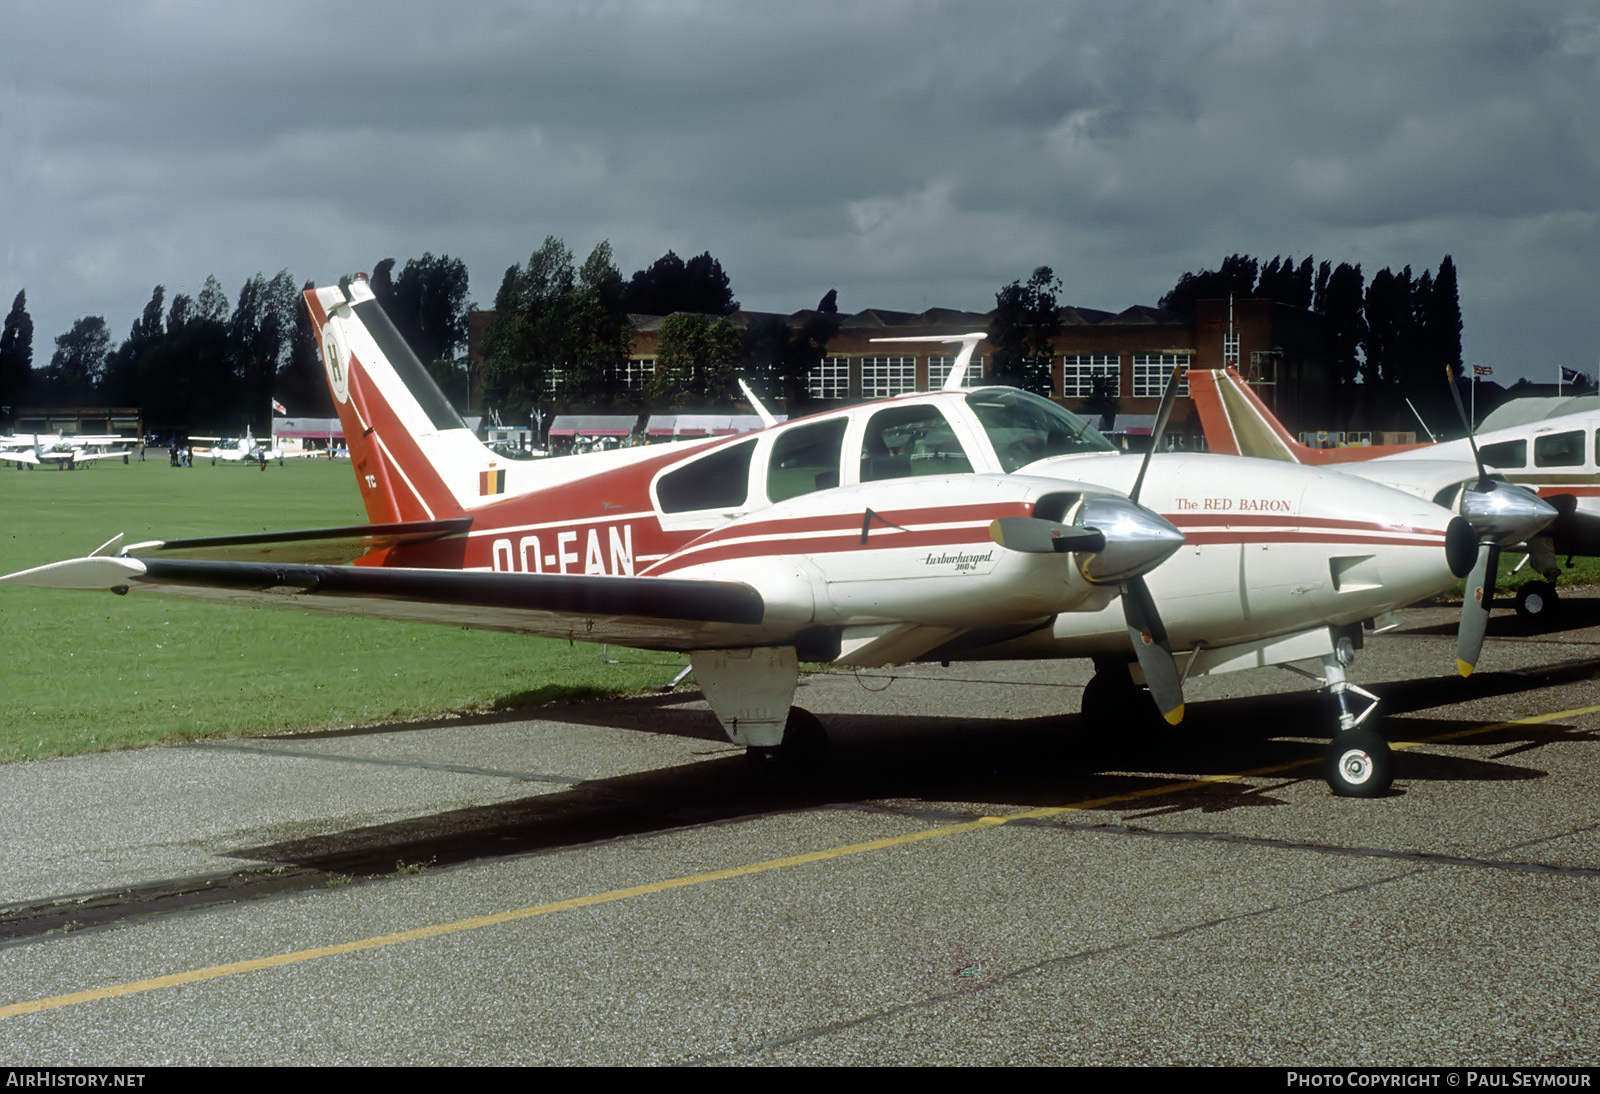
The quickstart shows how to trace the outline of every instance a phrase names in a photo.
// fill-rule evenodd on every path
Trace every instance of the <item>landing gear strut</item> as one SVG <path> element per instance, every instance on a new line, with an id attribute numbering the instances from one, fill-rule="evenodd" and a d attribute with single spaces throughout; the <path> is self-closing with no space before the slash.
<path id="1" fill-rule="evenodd" d="M 1554 584 L 1560 573 L 1560 565 L 1549 536 L 1538 536 L 1529 542 L 1526 562 L 1542 579 L 1526 583 L 1517 590 L 1515 604 L 1519 619 L 1547 621 L 1555 616 L 1559 608 L 1559 598 Z"/>
<path id="2" fill-rule="evenodd" d="M 1393 779 L 1393 759 L 1388 743 L 1376 729 L 1363 724 L 1376 711 L 1377 699 L 1371 693 L 1347 681 L 1345 668 L 1354 658 L 1354 649 L 1348 639 L 1339 639 L 1335 651 L 1322 659 L 1326 689 L 1334 696 L 1339 708 L 1339 727 L 1324 757 L 1324 775 L 1333 793 L 1339 796 L 1369 798 L 1381 796 L 1388 791 Z M 1368 704 L 1358 715 L 1352 711 L 1351 694 L 1368 699 Z"/>

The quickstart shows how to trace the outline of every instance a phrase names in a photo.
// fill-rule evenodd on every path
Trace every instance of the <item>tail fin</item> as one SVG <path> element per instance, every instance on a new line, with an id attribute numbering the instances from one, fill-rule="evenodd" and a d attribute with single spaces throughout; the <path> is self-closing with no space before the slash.
<path id="1" fill-rule="evenodd" d="M 1189 372 L 1190 391 L 1210 450 L 1217 453 L 1242 455 L 1311 465 L 1356 462 L 1423 447 L 1420 443 L 1317 449 L 1298 443 L 1287 431 L 1233 367 L 1221 369 L 1194 369 Z"/>
<path id="2" fill-rule="evenodd" d="M 1190 391 L 1210 452 L 1249 456 L 1298 463 L 1321 463 L 1321 452 L 1302 445 L 1294 440 L 1232 367 L 1222 369 L 1192 369 L 1189 375 Z"/>
<path id="3" fill-rule="evenodd" d="M 474 436 L 379 305 L 365 279 L 343 280 L 338 286 L 309 289 L 303 294 L 316 331 L 328 383 L 332 391 L 369 520 L 375 523 L 441 519 L 499 499 L 506 490 L 505 462 Z"/>

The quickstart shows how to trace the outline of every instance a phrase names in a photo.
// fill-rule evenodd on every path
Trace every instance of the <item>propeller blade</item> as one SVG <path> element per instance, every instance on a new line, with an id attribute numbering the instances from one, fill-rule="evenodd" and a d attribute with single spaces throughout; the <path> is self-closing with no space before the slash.
<path id="1" fill-rule="evenodd" d="M 1152 596 L 1142 577 L 1136 577 L 1122 587 L 1121 598 L 1130 639 L 1141 670 L 1159 711 L 1168 724 L 1177 725 L 1184 717 L 1184 699 L 1181 680 L 1164 627 L 1155 608 Z"/>
<path id="2" fill-rule="evenodd" d="M 994 542 L 1007 549 L 1027 553 L 1099 552 L 1105 549 L 1106 536 L 1095 528 L 1065 525 L 1037 517 L 1001 517 L 992 522 L 989 531 Z"/>
<path id="3" fill-rule="evenodd" d="M 1492 490 L 1494 486 L 1485 468 L 1475 441 L 1475 429 L 1462 398 L 1459 387 L 1448 365 L 1446 371 L 1447 378 L 1456 408 L 1466 430 L 1466 434 L 1479 475 L 1478 490 L 1486 492 Z"/>
<path id="4" fill-rule="evenodd" d="M 1458 631 L 1457 660 L 1458 673 L 1463 677 L 1471 676 L 1480 654 L 1486 633 L 1500 553 L 1499 546 L 1491 542 L 1481 545 L 1477 561 L 1467 580 L 1462 612 Z"/>
<path id="5" fill-rule="evenodd" d="M 1152 457 L 1160 446 L 1177 394 L 1184 366 L 1175 364 L 1165 388 L 1152 430 L 1150 446 L 1145 455 L 1129 497 L 1134 501 L 1138 501 L 1143 482 Z"/>

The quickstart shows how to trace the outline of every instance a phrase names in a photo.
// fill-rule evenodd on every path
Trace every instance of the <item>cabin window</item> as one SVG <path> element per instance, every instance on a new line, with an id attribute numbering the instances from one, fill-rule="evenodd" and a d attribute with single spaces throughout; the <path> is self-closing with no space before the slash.
<path id="1" fill-rule="evenodd" d="M 929 405 L 906 405 L 880 410 L 868 420 L 862 442 L 860 482 L 867 482 L 913 476 L 971 473 L 972 466 L 952 428 L 937 408 Z"/>
<path id="2" fill-rule="evenodd" d="M 768 465 L 766 486 L 768 498 L 774 503 L 819 490 L 838 486 L 840 481 L 841 453 L 847 419 L 843 417 L 788 429 L 777 436 L 772 448 Z"/>
<path id="3" fill-rule="evenodd" d="M 661 476 L 656 485 L 657 501 L 663 513 L 674 513 L 713 509 L 732 510 L 743 508 L 746 504 L 749 490 L 749 468 L 756 441 L 752 439 L 717 451 Z"/>
<path id="4" fill-rule="evenodd" d="M 1527 440 L 1517 439 L 1486 445 L 1480 448 L 1480 456 L 1484 464 L 1501 469 L 1513 469 L 1527 467 Z"/>
<path id="5" fill-rule="evenodd" d="M 1087 452 L 1112 452 L 1115 448 L 1083 418 L 1040 396 L 1011 388 L 988 388 L 967 395 L 967 401 L 987 435 L 1004 470 L 1009 473 L 1045 457 Z"/>
<path id="6" fill-rule="evenodd" d="M 1534 459 L 1536 467 L 1558 467 L 1581 466 L 1585 463 L 1584 436 L 1579 430 L 1536 437 L 1534 444 Z"/>

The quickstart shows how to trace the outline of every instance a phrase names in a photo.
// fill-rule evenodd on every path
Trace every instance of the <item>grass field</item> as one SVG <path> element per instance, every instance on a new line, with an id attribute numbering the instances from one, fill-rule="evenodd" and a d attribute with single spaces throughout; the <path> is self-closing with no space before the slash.
<path id="1" fill-rule="evenodd" d="M 683 658 L 612 648 L 624 664 L 605 664 L 599 647 L 447 627 L 313 616 L 293 610 L 243 609 L 148 595 L 127 596 L 0 586 L 0 617 L 5 653 L 0 669 L 0 762 L 211 736 L 354 724 L 636 691 L 671 680 Z M 120 531 L 126 541 L 340 525 L 365 522 L 349 463 L 306 460 L 260 470 L 226 463 L 174 470 L 164 458 L 140 464 L 109 463 L 69 471 L 16 471 L 0 463 L 0 574 L 88 553 Z"/>
<path id="2" fill-rule="evenodd" d="M 452 712 L 534 705 L 555 699 L 632 693 L 671 680 L 684 658 L 619 649 L 609 651 L 623 664 L 604 664 L 600 647 L 478 631 L 202 604 L 152 595 L 120 596 L 0 586 L 0 616 L 5 654 L 0 666 L 0 762 L 201 737 L 366 723 Z M 348 462 L 299 461 L 262 470 L 227 464 L 174 470 L 162 459 L 144 463 L 109 463 L 70 471 L 15 471 L 0 463 L 0 574 L 88 553 L 120 531 L 127 541 L 340 525 L 365 521 Z M 1562 584 L 1600 583 L 1597 560 L 1579 559 Z M 1502 564 L 1501 591 L 1536 578 L 1529 570 L 1509 577 L 1515 554 Z"/>

